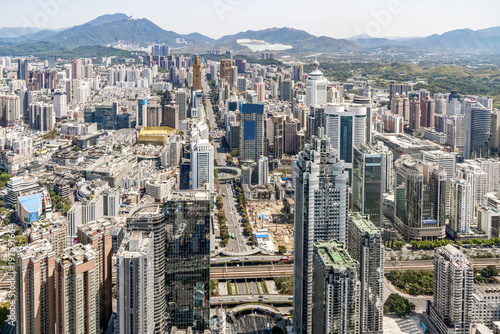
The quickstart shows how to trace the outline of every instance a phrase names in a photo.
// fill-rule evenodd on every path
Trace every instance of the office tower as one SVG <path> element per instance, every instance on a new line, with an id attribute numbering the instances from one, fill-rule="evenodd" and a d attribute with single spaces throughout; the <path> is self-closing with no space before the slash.
<path id="1" fill-rule="evenodd" d="M 243 161 L 251 160 L 257 162 L 258 160 L 263 154 L 264 135 L 263 120 L 264 105 L 260 104 L 242 104 L 240 112 L 240 142 L 239 146 L 240 154 L 240 160 Z"/>
<path id="2" fill-rule="evenodd" d="M 195 59 L 193 67 L 193 90 L 202 90 L 202 76 L 201 65 L 200 61 L 199 56 L 195 56 Z"/>
<path id="3" fill-rule="evenodd" d="M 466 180 L 460 179 L 452 179 L 450 186 L 450 209 L 449 224 L 451 229 L 458 234 L 470 234 L 470 224 L 474 216 L 474 207 L 472 195 L 473 191 L 470 184 Z"/>
<path id="4" fill-rule="evenodd" d="M 185 120 L 187 117 L 187 106 L 188 108 L 186 91 L 185 89 L 180 89 L 176 91 L 175 96 L 176 104 L 178 105 L 179 111 L 179 121 Z"/>
<path id="5" fill-rule="evenodd" d="M 474 101 L 465 100 L 465 144 L 464 153 L 465 159 L 484 158 L 489 158 L 491 151 L 491 110 L 486 108 Z"/>
<path id="6" fill-rule="evenodd" d="M 22 109 L 20 97 L 14 94 L 7 95 L 0 95 L 0 127 L 7 127 L 11 124 L 15 123 L 21 119 L 21 109 Z"/>
<path id="7" fill-rule="evenodd" d="M 448 96 L 447 114 L 450 115 L 457 115 L 461 113 L 461 98 L 457 91 L 452 91 Z"/>
<path id="8" fill-rule="evenodd" d="M 421 105 L 422 113 L 421 111 L 420 124 L 421 126 L 427 128 L 434 128 L 435 126 L 435 102 L 428 96 L 426 96 L 424 100 L 423 99 Z"/>
<path id="9" fill-rule="evenodd" d="M 430 317 L 439 334 L 469 334 L 471 322 L 471 310 L 473 294 L 473 280 L 474 274 L 471 261 L 462 253 L 452 245 L 448 245 L 435 249 L 434 264 L 434 287 L 433 302 L 428 307 Z"/>
<path id="10" fill-rule="evenodd" d="M 146 127 L 148 126 L 147 121 L 147 112 L 148 98 L 144 98 L 146 99 L 138 99 L 137 104 L 136 126 L 137 127 Z"/>
<path id="11" fill-rule="evenodd" d="M 336 152 L 331 145 L 329 138 L 323 136 L 319 138 L 314 136 L 310 144 L 306 144 L 304 151 L 299 153 L 298 160 L 293 163 L 293 176 L 295 180 L 295 242 L 294 277 L 294 326 L 298 333 L 311 333 L 312 328 L 313 264 L 313 246 L 315 242 L 322 240 L 337 240 L 341 242 L 346 242 L 347 201 L 348 191 L 347 183 L 348 175 L 344 170 L 344 162 L 340 160 Z"/>
<path id="12" fill-rule="evenodd" d="M 56 333 L 100 333 L 99 290 L 100 285 L 99 276 L 99 268 L 101 264 L 99 260 L 99 256 L 91 245 L 84 245 L 78 244 L 65 249 L 60 257 L 56 259 L 55 263 L 56 301 L 55 305 L 56 311 Z"/>
<path id="13" fill-rule="evenodd" d="M 15 303 L 16 326 L 17 333 L 32 333 L 37 334 L 50 333 L 54 333 L 54 328 L 56 315 L 55 311 L 55 287 L 54 282 L 55 260 L 56 255 L 49 240 L 41 239 L 16 250 L 16 305 Z"/>
<path id="14" fill-rule="evenodd" d="M 78 241 L 80 244 L 92 246 L 98 258 L 100 266 L 98 271 L 99 277 L 99 302 L 100 322 L 103 326 L 107 325 L 112 313 L 112 248 L 111 231 L 113 226 L 111 222 L 107 221 L 95 222 L 84 225 L 78 227 L 77 234 Z"/>
<path id="15" fill-rule="evenodd" d="M 164 206 L 159 204 L 146 204 L 134 208 L 128 215 L 126 224 L 127 232 L 139 231 L 144 232 L 148 235 L 153 231 L 154 267 L 154 315 L 155 333 L 162 334 L 166 331 L 167 325 L 167 312 L 165 284 L 166 248 L 165 249 L 166 236 Z"/>
<path id="16" fill-rule="evenodd" d="M 311 72 L 306 80 L 306 97 L 305 102 L 306 106 L 319 105 L 326 105 L 327 89 L 327 81 L 323 74 L 319 69 L 319 61 L 313 62 L 314 70 Z"/>
<path id="17" fill-rule="evenodd" d="M 378 227 L 382 227 L 383 211 L 383 194 L 389 190 L 388 184 L 392 178 L 392 160 L 393 154 L 389 150 L 366 145 L 362 145 L 354 148 L 354 153 L 352 177 L 352 202 L 354 210 L 370 216 L 370 220 Z"/>
<path id="18" fill-rule="evenodd" d="M 446 200 L 447 192 L 446 179 L 447 175 L 445 170 L 439 165 L 414 159 L 409 156 L 404 156 L 395 162 L 396 181 L 394 186 L 395 192 L 395 207 L 394 215 L 395 225 L 406 239 L 413 240 L 430 240 L 441 239 L 445 237 L 445 224 Z"/>
<path id="19" fill-rule="evenodd" d="M 283 145 L 284 147 L 283 152 L 286 154 L 294 155 L 298 153 L 301 149 L 299 151 L 299 144 L 298 131 L 300 131 L 300 122 L 299 124 L 296 119 L 291 121 L 284 121 L 284 130 Z"/>
<path id="20" fill-rule="evenodd" d="M 179 129 L 179 110 L 177 105 L 173 104 L 169 105 L 167 105 L 163 106 L 163 125 L 174 129 Z"/>
<path id="21" fill-rule="evenodd" d="M 29 78 L 29 74 L 28 69 L 29 61 L 26 59 L 18 59 L 18 65 L 17 76 L 18 80 L 23 80 L 27 82 Z"/>
<path id="22" fill-rule="evenodd" d="M 75 80 L 76 79 L 81 79 L 82 77 L 82 63 L 80 59 L 76 59 L 72 61 L 71 72 L 71 79 Z"/>
<path id="23" fill-rule="evenodd" d="M 117 261 L 117 286 L 118 332 L 125 334 L 141 333 L 148 334 L 153 334 L 155 325 L 154 320 L 154 259 L 153 232 L 150 233 L 135 231 L 125 235 L 121 245 L 116 255 Z"/>
<path id="24" fill-rule="evenodd" d="M 29 109 L 29 116 L 28 123 L 31 129 L 40 131 L 45 132 L 52 131 L 55 127 L 55 122 L 56 122 L 54 110 L 53 105 L 49 104 L 43 104 L 39 102 L 35 104 L 30 104 Z"/>
<path id="25" fill-rule="evenodd" d="M 231 78 L 232 80 L 231 87 L 236 87 L 237 83 L 238 74 L 238 70 L 236 66 L 232 66 L 231 69 Z"/>
<path id="26" fill-rule="evenodd" d="M 297 81 L 302 81 L 303 77 L 303 65 L 301 64 L 295 64 L 292 69 L 292 80 Z"/>
<path id="27" fill-rule="evenodd" d="M 55 117 L 57 118 L 61 118 L 67 116 L 67 96 L 66 94 L 59 91 L 57 91 L 54 95 L 54 105 Z"/>
<path id="28" fill-rule="evenodd" d="M 487 205 L 479 205 L 477 208 L 477 227 L 488 235 L 488 239 L 494 238 L 496 237 L 500 237 L 500 211 L 495 207 L 485 204 Z"/>
<path id="29" fill-rule="evenodd" d="M 324 107 L 325 132 L 326 136 L 331 140 L 331 146 L 337 151 L 340 160 L 344 160 L 346 169 L 352 169 L 354 148 L 362 144 L 366 143 L 366 127 L 367 107 L 353 104 L 351 105 L 339 105 L 329 104 Z"/>
<path id="30" fill-rule="evenodd" d="M 319 242 L 314 244 L 313 298 L 312 326 L 297 329 L 297 333 L 312 333 L 317 334 L 322 333 L 326 334 L 331 333 L 360 333 L 360 299 L 361 285 L 358 277 L 359 263 L 351 258 L 344 248 L 343 244 L 334 240 L 327 242 Z"/>
<path id="31" fill-rule="evenodd" d="M 234 61 L 236 68 L 237 66 L 238 74 L 246 73 L 246 60 L 239 59 L 235 59 Z"/>
<path id="32" fill-rule="evenodd" d="M 229 86 L 231 90 L 232 80 L 232 64 L 230 59 L 222 59 L 220 62 L 220 77 L 221 79 L 225 79 L 226 82 Z"/>
<path id="33" fill-rule="evenodd" d="M 473 190 L 471 201 L 472 201 L 472 205 L 476 206 L 482 203 L 484 199 L 484 197 L 488 191 L 488 174 L 482 171 L 480 166 L 475 164 L 467 162 L 462 164 L 457 164 L 456 174 L 456 178 L 463 179 L 470 183 L 471 187 Z"/>
<path id="34" fill-rule="evenodd" d="M 361 284 L 360 295 L 360 333 L 383 333 L 383 306 L 384 298 L 383 294 L 384 266 L 384 257 L 382 233 L 381 229 L 375 226 L 368 215 L 362 215 L 358 213 L 349 214 L 347 250 L 350 256 L 360 264 L 359 279 Z"/>
<path id="35" fill-rule="evenodd" d="M 402 94 L 404 93 L 407 97 L 409 92 L 413 90 L 413 84 L 408 83 L 406 84 L 397 84 L 396 81 L 390 81 L 390 88 L 389 103 L 392 107 L 392 99 L 395 97 L 396 93 L 400 96 L 404 95 Z"/>
<path id="36" fill-rule="evenodd" d="M 200 139 L 196 142 L 191 144 L 192 150 L 191 155 L 192 187 L 194 189 L 205 189 L 213 191 L 214 187 L 214 149 L 208 139 Z"/>
<path id="37" fill-rule="evenodd" d="M 258 184 L 261 185 L 265 185 L 269 183 L 268 181 L 269 175 L 269 159 L 266 157 L 261 157 L 258 162 Z"/>
<path id="38" fill-rule="evenodd" d="M 358 104 L 366 108 L 366 114 L 365 121 L 366 119 L 365 132 L 365 139 L 366 143 L 370 144 L 372 143 L 373 123 L 373 115 L 371 99 L 370 97 L 362 96 L 354 96 L 353 101 L 354 104 Z"/>
<path id="39" fill-rule="evenodd" d="M 266 87 L 264 82 L 259 82 L 254 84 L 254 89 L 257 93 L 258 97 L 258 102 L 264 102 L 266 98 Z"/>
<path id="40" fill-rule="evenodd" d="M 210 304 L 210 199 L 210 191 L 181 191 L 173 193 L 166 203 L 165 212 L 167 225 L 166 232 L 166 295 L 168 310 L 174 327 L 185 329 L 189 327 L 196 333 L 201 333 L 209 328 Z"/>
<path id="41" fill-rule="evenodd" d="M 411 100 L 409 110 L 409 128 L 412 130 L 418 130 L 420 129 L 421 119 L 421 111 L 420 102 L 417 97 L 415 97 Z"/>
<path id="42" fill-rule="evenodd" d="M 497 152 L 500 150 L 500 111 L 498 110 L 493 110 L 491 113 L 491 149 Z"/>
<path id="43" fill-rule="evenodd" d="M 279 85 L 280 89 L 280 99 L 286 101 L 292 101 L 293 97 L 293 83 L 294 82 L 289 79 L 288 79 L 281 81 Z"/>

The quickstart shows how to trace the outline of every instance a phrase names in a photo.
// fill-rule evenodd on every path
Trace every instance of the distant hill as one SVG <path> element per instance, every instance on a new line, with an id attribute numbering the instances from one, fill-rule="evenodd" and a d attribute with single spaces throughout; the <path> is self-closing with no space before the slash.
<path id="1" fill-rule="evenodd" d="M 84 24 L 65 29 L 55 30 L 39 30 L 35 28 L 0 28 L 0 42 L 6 47 L 12 48 L 15 44 L 34 45 L 39 42 L 48 42 L 69 49 L 81 46 L 103 46 L 120 41 L 138 43 L 144 46 L 153 43 L 165 43 L 177 48 L 183 47 L 183 52 L 203 52 L 208 49 L 231 50 L 248 54 L 253 53 L 250 49 L 235 42 L 239 39 L 247 39 L 262 40 L 268 43 L 275 43 L 289 45 L 293 47 L 283 53 L 304 52 L 359 52 L 366 51 L 389 52 L 483 52 L 500 52 L 500 27 L 493 27 L 475 31 L 468 29 L 460 29 L 440 34 L 436 34 L 421 38 L 373 38 L 366 34 L 362 34 L 346 39 L 337 39 L 323 36 L 317 37 L 305 31 L 287 27 L 258 30 L 250 30 L 231 35 L 227 35 L 216 40 L 196 32 L 185 35 L 163 29 L 147 19 L 134 19 L 122 13 L 101 16 Z"/>
<path id="2" fill-rule="evenodd" d="M 305 41 L 316 37 L 304 31 L 285 27 L 282 28 L 271 28 L 263 30 L 258 31 L 254 31 L 250 30 L 232 35 L 228 35 L 221 38 L 216 41 L 216 43 L 224 43 L 231 42 L 235 41 L 239 39 L 248 39 L 263 40 L 269 43 L 291 44 L 292 45 Z"/>

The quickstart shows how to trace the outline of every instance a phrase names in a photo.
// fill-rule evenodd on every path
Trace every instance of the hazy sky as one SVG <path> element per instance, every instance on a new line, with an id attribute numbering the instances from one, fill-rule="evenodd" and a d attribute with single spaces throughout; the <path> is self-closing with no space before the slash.
<path id="1" fill-rule="evenodd" d="M 287 0 L 137 0 L 33 0 L 11 1 L 4 0 L 0 14 L 0 26 L 11 27 L 63 28 L 85 23 L 103 14 L 122 13 L 138 18 L 146 18 L 163 28 L 183 34 L 194 32 L 198 32 L 213 38 L 242 31 L 285 26 L 303 30 L 315 35 L 324 35 L 337 38 L 344 38 L 363 33 L 376 37 L 395 36 L 425 36 L 435 33 L 443 33 L 454 29 L 467 28 L 475 30 L 500 25 L 500 0 L 355 0 L 309 0 L 305 1 Z"/>

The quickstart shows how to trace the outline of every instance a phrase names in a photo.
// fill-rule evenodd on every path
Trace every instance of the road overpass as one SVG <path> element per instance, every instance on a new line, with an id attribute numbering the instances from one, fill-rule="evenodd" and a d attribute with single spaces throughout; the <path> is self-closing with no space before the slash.
<path id="1" fill-rule="evenodd" d="M 293 276 L 293 264 L 281 264 L 276 265 L 262 265 L 244 266 L 236 267 L 232 266 L 222 267 L 211 267 L 211 279 L 234 279 L 257 278 L 270 278 L 288 276 Z M 393 270 L 405 271 L 410 270 L 418 270 L 422 269 L 433 270 L 434 266 L 433 260 L 417 260 L 413 261 L 386 261 L 384 271 L 387 273 Z M 474 268 L 481 269 L 489 265 L 494 265 L 500 268 L 500 258 L 481 258 L 479 259 L 471 259 L 473 263 Z"/>

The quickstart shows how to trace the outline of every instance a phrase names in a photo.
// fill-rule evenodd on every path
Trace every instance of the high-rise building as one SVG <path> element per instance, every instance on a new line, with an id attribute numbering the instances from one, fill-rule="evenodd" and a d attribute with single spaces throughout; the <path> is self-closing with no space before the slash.
<path id="1" fill-rule="evenodd" d="M 323 136 L 319 138 L 313 136 L 311 144 L 305 144 L 305 150 L 299 153 L 298 160 L 293 163 L 293 175 L 295 182 L 295 242 L 294 277 L 294 326 L 298 333 L 312 333 L 313 283 L 313 249 L 314 243 L 323 240 L 337 240 L 341 242 L 346 242 L 347 204 L 348 191 L 347 182 L 348 175 L 344 170 L 344 162 L 340 160 L 336 152 L 331 146 L 329 138 Z"/>
<path id="2" fill-rule="evenodd" d="M 474 216 L 473 191 L 470 183 L 462 179 L 452 179 L 450 186 L 450 207 L 449 224 L 451 229 L 458 234 L 470 234 L 470 224 Z"/>
<path id="3" fill-rule="evenodd" d="M 107 324 L 111 316 L 112 310 L 112 246 L 111 233 L 113 225 L 108 221 L 101 221 L 79 226 L 77 233 L 78 242 L 84 245 L 91 244 L 98 257 L 100 265 L 98 273 L 99 275 L 99 301 L 100 321 L 103 325 Z"/>
<path id="4" fill-rule="evenodd" d="M 193 89 L 194 91 L 198 90 L 202 90 L 202 76 L 201 65 L 200 61 L 199 56 L 195 56 L 195 59 L 193 67 Z"/>
<path id="5" fill-rule="evenodd" d="M 491 114 L 491 146 L 492 150 L 494 150 L 498 152 L 500 149 L 500 111 L 498 110 L 493 110 Z"/>
<path id="6" fill-rule="evenodd" d="M 19 248 L 16 253 L 16 302 L 15 306 L 16 310 L 16 327 L 17 333 L 32 333 L 36 334 L 49 333 L 54 333 L 54 329 L 56 317 L 54 273 L 55 269 L 55 253 L 50 241 L 42 239 L 34 242 L 22 248 Z"/>
<path id="7" fill-rule="evenodd" d="M 43 104 L 39 102 L 34 104 L 30 104 L 29 109 L 29 116 L 28 123 L 31 129 L 40 131 L 45 132 L 52 131 L 55 127 L 55 122 L 56 122 L 54 110 L 53 105 L 49 104 Z"/>
<path id="8" fill-rule="evenodd" d="M 56 259 L 55 271 L 56 293 L 56 333 L 100 333 L 100 311 L 99 290 L 100 286 L 99 275 L 100 265 L 99 256 L 91 245 L 85 245 L 77 244 L 72 247 L 66 248 L 60 257 Z"/>
<path id="9" fill-rule="evenodd" d="M 232 81 L 232 63 L 230 59 L 222 59 L 220 62 L 220 77 L 221 79 L 225 79 L 226 83 L 229 85 L 229 89 L 231 89 Z"/>
<path id="10" fill-rule="evenodd" d="M 319 69 L 319 61 L 313 62 L 314 70 L 310 72 L 306 81 L 306 96 L 305 103 L 307 106 L 318 105 L 325 105 L 327 96 L 327 81 L 323 74 Z"/>
<path id="11" fill-rule="evenodd" d="M 396 94 L 392 97 L 391 106 L 391 113 L 395 115 L 400 116 L 404 118 L 404 121 L 408 122 L 409 120 L 409 104 L 410 102 L 405 93 L 404 92 L 400 95 L 399 93 L 394 93 Z"/>
<path id="12" fill-rule="evenodd" d="M 467 160 L 466 159 L 466 163 L 461 164 L 457 164 L 456 173 L 456 178 L 463 179 L 467 181 L 470 184 L 473 191 L 471 199 L 471 205 L 474 207 L 482 203 L 484 199 L 484 197 L 488 191 L 488 173 L 482 171 L 480 166 L 469 162 L 472 162 Z"/>
<path id="13" fill-rule="evenodd" d="M 297 333 L 360 333 L 360 295 L 361 285 L 358 277 L 359 267 L 359 263 L 351 258 L 344 248 L 343 244 L 333 240 L 328 242 L 319 242 L 314 244 L 313 296 L 313 301 L 312 322 L 311 327 L 303 328 L 298 328 Z"/>
<path id="14" fill-rule="evenodd" d="M 18 65 L 17 76 L 18 80 L 21 80 L 28 81 L 29 77 L 28 66 L 29 65 L 29 61 L 26 59 L 18 59 Z"/>
<path id="15" fill-rule="evenodd" d="M 191 327 L 194 333 L 201 333 L 209 329 L 210 307 L 210 196 L 210 191 L 179 191 L 172 194 L 166 203 L 165 209 L 166 223 L 166 239 L 162 247 L 166 248 L 166 293 L 161 297 L 166 299 L 172 326 L 181 329 Z"/>
<path id="16" fill-rule="evenodd" d="M 154 319 L 155 329 L 154 333 L 161 334 L 165 333 L 167 326 L 167 314 L 165 278 L 166 257 L 166 236 L 165 221 L 164 206 L 159 204 L 147 204 L 135 208 L 128 214 L 126 227 L 128 232 L 139 231 L 146 232 L 147 235 L 153 231 L 154 273 L 154 281 L 153 285 L 154 295 Z"/>
<path id="17" fill-rule="evenodd" d="M 75 80 L 76 79 L 81 79 L 82 77 L 82 63 L 80 59 L 75 59 L 72 61 L 71 74 L 71 79 Z"/>
<path id="18" fill-rule="evenodd" d="M 241 107 L 240 132 L 240 143 L 239 148 L 241 161 L 254 160 L 256 163 L 263 154 L 264 138 L 263 116 L 264 110 L 264 105 L 260 104 L 242 104 Z"/>
<path id="19" fill-rule="evenodd" d="M 461 113 L 461 97 L 458 93 L 457 91 L 452 91 L 448 96 L 447 114 L 450 115 L 457 115 Z"/>
<path id="20" fill-rule="evenodd" d="M 344 160 L 346 169 L 352 169 L 353 161 L 354 148 L 366 143 L 366 129 L 367 107 L 355 104 L 340 105 L 329 104 L 324 107 L 325 130 L 325 134 L 331 141 L 331 146 L 337 151 L 340 160 Z"/>
<path id="21" fill-rule="evenodd" d="M 11 124 L 15 123 L 21 119 L 21 113 L 22 107 L 20 97 L 14 94 L 10 94 L 6 95 L 0 95 L 0 127 L 7 127 Z"/>
<path id="22" fill-rule="evenodd" d="M 280 97 L 281 100 L 290 101 L 293 99 L 293 81 L 289 79 L 284 80 L 279 83 Z"/>
<path id="23" fill-rule="evenodd" d="M 404 93 L 407 97 L 409 93 L 409 92 L 413 90 L 413 84 L 408 83 L 406 84 L 397 84 L 396 81 L 390 81 L 390 92 L 389 99 L 390 99 L 389 103 L 392 107 L 392 99 L 395 97 L 396 93 L 400 96 L 404 95 L 402 94 Z"/>
<path id="24" fill-rule="evenodd" d="M 192 187 L 194 189 L 204 189 L 213 191 L 214 187 L 214 148 L 208 139 L 200 139 L 196 142 L 191 144 L 192 150 L 191 155 Z"/>
<path id="25" fill-rule="evenodd" d="M 461 252 L 452 245 L 448 245 L 435 249 L 434 264 L 434 292 L 432 305 L 428 305 L 428 313 L 439 334 L 470 334 L 471 312 L 474 284 L 473 286 L 473 281 L 474 273 L 471 261 Z"/>
<path id="26" fill-rule="evenodd" d="M 477 102 L 473 101 L 465 100 L 465 144 L 464 153 L 465 159 L 482 158 L 489 158 L 491 151 L 491 110 L 484 107 Z"/>
<path id="27" fill-rule="evenodd" d="M 264 185 L 268 184 L 269 172 L 269 159 L 266 157 L 261 157 L 258 162 L 258 184 L 260 185 Z"/>
<path id="28" fill-rule="evenodd" d="M 380 150 L 376 147 L 363 145 L 354 148 L 353 170 L 352 177 L 352 202 L 354 210 L 369 215 L 372 222 L 377 226 L 382 227 L 383 211 L 383 195 L 387 190 L 387 183 L 390 182 L 387 178 L 392 179 L 392 152 L 388 150 Z"/>
<path id="29" fill-rule="evenodd" d="M 146 127 L 148 126 L 147 121 L 148 119 L 147 114 L 148 98 L 144 98 L 146 99 L 139 99 L 137 103 L 136 127 Z"/>
<path id="30" fill-rule="evenodd" d="M 67 96 L 66 94 L 59 91 L 54 94 L 54 105 L 55 117 L 57 118 L 61 118 L 67 116 Z"/>
<path id="31" fill-rule="evenodd" d="M 179 121 L 185 120 L 187 117 L 187 110 L 188 106 L 187 101 L 187 95 L 185 89 L 181 89 L 176 91 L 175 96 L 177 106 L 178 104 L 179 112 Z"/>
<path id="32" fill-rule="evenodd" d="M 116 256 L 117 260 L 117 286 L 118 332 L 125 334 L 141 333 L 148 334 L 155 334 L 154 309 L 154 256 L 153 233 L 136 231 L 126 234 L 118 251 Z"/>
<path id="33" fill-rule="evenodd" d="M 428 240 L 441 239 L 445 237 L 445 228 L 447 185 L 446 179 L 447 175 L 445 170 L 441 166 L 434 164 L 413 159 L 409 156 L 404 156 L 395 162 L 395 166 L 396 178 L 394 187 L 395 193 L 394 217 L 395 225 L 400 231 L 404 237 L 410 240 Z"/>
<path id="34" fill-rule="evenodd" d="M 357 213 L 349 215 L 347 249 L 350 256 L 359 263 L 359 279 L 361 284 L 360 303 L 360 333 L 383 333 L 383 304 L 384 298 L 383 294 L 384 276 L 384 249 L 381 229 L 375 226 L 368 216 Z"/>
<path id="35" fill-rule="evenodd" d="M 435 126 L 435 102 L 428 96 L 426 96 L 424 100 L 421 103 L 421 107 L 422 111 L 420 119 L 420 125 L 423 127 L 430 128 L 434 128 Z"/>
<path id="36" fill-rule="evenodd" d="M 420 102 L 417 97 L 415 97 L 411 100 L 409 110 L 409 128 L 412 130 L 419 130 L 421 125 L 421 111 Z"/>

